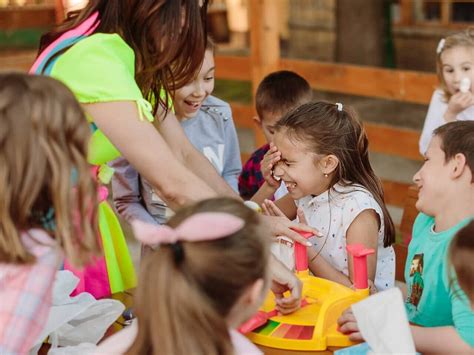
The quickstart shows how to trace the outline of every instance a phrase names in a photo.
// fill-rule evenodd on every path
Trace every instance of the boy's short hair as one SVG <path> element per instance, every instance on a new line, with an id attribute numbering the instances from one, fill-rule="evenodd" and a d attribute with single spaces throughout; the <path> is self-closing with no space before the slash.
<path id="1" fill-rule="evenodd" d="M 304 103 L 309 102 L 312 98 L 312 91 L 310 85 L 304 78 L 292 71 L 283 70 L 271 73 L 262 80 L 257 89 L 256 96 L 256 112 L 262 120 L 264 115 L 270 113 L 284 113 Z"/>
<path id="2" fill-rule="evenodd" d="M 433 135 L 441 138 L 441 147 L 445 154 L 445 160 L 448 161 L 453 158 L 456 154 L 461 153 L 466 157 L 466 163 L 473 174 L 473 180 L 474 178 L 474 121 L 453 121 L 455 122 L 450 122 L 435 129 Z"/>

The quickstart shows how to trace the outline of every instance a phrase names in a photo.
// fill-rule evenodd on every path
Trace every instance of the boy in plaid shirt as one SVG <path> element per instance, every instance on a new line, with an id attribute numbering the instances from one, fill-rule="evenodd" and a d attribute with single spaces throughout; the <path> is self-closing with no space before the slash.
<path id="1" fill-rule="evenodd" d="M 293 72 L 284 70 L 271 73 L 264 78 L 257 88 L 256 97 L 256 106 L 257 116 L 253 118 L 261 128 L 266 139 L 267 143 L 255 151 L 244 165 L 240 175 L 238 185 L 240 195 L 246 200 L 250 199 L 259 189 L 265 180 L 262 174 L 261 167 L 261 163 L 265 155 L 269 156 L 277 151 L 275 147 L 270 148 L 270 144 L 273 136 L 273 127 L 276 122 L 289 111 L 312 99 L 312 92 L 308 82 L 304 78 Z"/>

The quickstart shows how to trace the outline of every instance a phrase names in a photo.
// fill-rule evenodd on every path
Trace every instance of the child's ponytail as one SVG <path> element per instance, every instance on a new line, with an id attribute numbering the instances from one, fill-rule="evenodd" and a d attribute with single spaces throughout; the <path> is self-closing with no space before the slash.
<path id="1" fill-rule="evenodd" d="M 199 202 L 195 205 L 183 209 L 170 219 L 168 226 L 176 230 L 182 226 L 188 218 L 199 213 L 212 212 L 221 212 L 233 215 L 244 221 L 243 227 L 236 232 L 220 239 L 204 241 L 187 241 L 180 239 L 176 242 L 160 245 L 158 249 L 149 251 L 142 261 L 139 285 L 135 298 L 136 312 L 138 319 L 138 334 L 127 354 L 233 354 L 234 350 L 228 330 L 230 325 L 225 322 L 234 306 L 248 287 L 260 278 L 266 280 L 266 273 L 269 255 L 269 240 L 261 229 L 258 215 L 238 201 L 230 198 L 218 198 Z"/>
<path id="2" fill-rule="evenodd" d="M 198 355 L 217 354 L 232 354 L 233 350 L 225 320 L 217 312 L 192 278 L 185 274 L 185 270 L 176 259 L 176 248 L 182 247 L 177 244 L 173 246 L 161 246 L 159 251 L 151 253 L 144 258 L 141 266 L 143 271 L 141 275 L 140 284 L 147 287 L 140 287 L 136 295 L 136 310 L 138 318 L 138 334 L 134 343 L 126 354 L 194 354 Z"/>

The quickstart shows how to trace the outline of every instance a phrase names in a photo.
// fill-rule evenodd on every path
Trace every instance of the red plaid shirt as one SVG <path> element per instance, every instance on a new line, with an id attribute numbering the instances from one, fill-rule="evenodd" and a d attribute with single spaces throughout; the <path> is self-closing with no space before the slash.
<path id="1" fill-rule="evenodd" d="M 0 354 L 27 354 L 36 341 L 47 320 L 51 305 L 52 287 L 59 264 L 60 258 L 60 253 L 53 240 L 43 231 L 38 229 L 33 229 L 21 234 L 22 242 L 27 250 L 36 257 L 36 261 L 30 264 L 14 264 L 0 263 Z"/>
<path id="2" fill-rule="evenodd" d="M 249 159 L 244 165 L 238 181 L 239 192 L 243 199 L 247 200 L 251 198 L 258 190 L 265 181 L 262 174 L 261 169 L 261 162 L 264 156 L 269 149 L 269 144 L 265 144 L 254 152 Z"/>

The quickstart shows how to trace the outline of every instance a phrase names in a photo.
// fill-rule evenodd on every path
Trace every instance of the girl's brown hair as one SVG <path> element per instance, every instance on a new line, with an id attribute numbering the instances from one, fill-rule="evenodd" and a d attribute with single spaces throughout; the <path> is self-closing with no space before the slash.
<path id="1" fill-rule="evenodd" d="M 459 153 L 464 155 L 466 159 L 466 164 L 470 169 L 472 176 L 472 182 L 474 182 L 474 121 L 455 121 L 444 124 L 433 131 L 433 136 L 438 136 L 441 140 L 441 148 L 445 154 L 445 161 L 448 162 Z"/>
<path id="2" fill-rule="evenodd" d="M 449 257 L 449 261 L 453 269 L 455 274 L 451 281 L 452 285 L 455 278 L 456 278 L 459 285 L 468 297 L 470 302 L 474 304 L 474 262 L 473 264 L 474 256 L 474 221 L 471 221 L 468 225 L 460 230 L 455 236 L 451 242 L 448 253 Z"/>
<path id="3" fill-rule="evenodd" d="M 0 74 L 0 262 L 20 264 L 30 262 L 34 260 L 22 244 L 20 237 L 21 232 L 34 228 L 45 228 L 45 223 L 49 224 L 49 232 L 64 249 L 69 261 L 76 265 L 84 263 L 90 255 L 98 252 L 99 248 L 94 228 L 96 222 L 92 219 L 95 214 L 96 188 L 86 158 L 90 130 L 81 107 L 72 94 L 64 85 L 51 78 L 21 74 Z"/>
<path id="4" fill-rule="evenodd" d="M 308 142 L 309 149 L 313 152 L 324 155 L 334 154 L 338 159 L 339 163 L 330 181 L 331 188 L 337 183 L 344 185 L 355 183 L 365 187 L 373 196 L 383 211 L 384 223 L 384 247 L 390 246 L 395 240 L 395 227 L 384 202 L 384 195 L 381 183 L 375 174 L 370 164 L 368 149 L 368 139 L 362 124 L 357 117 L 354 111 L 346 107 L 339 111 L 337 105 L 325 102 L 311 102 L 302 105 L 288 113 L 274 126 L 276 131 L 284 130 L 289 136 L 304 142 Z"/>
<path id="5" fill-rule="evenodd" d="M 79 25 L 98 10 L 100 23 L 94 33 L 118 33 L 135 52 L 135 79 L 144 97 L 151 102 L 155 102 L 158 97 L 162 105 L 167 108 L 168 97 L 160 95 L 161 89 L 165 90 L 166 95 L 185 85 L 192 80 L 199 69 L 204 55 L 206 44 L 206 16 L 208 0 L 202 0 L 202 7 L 199 0 L 90 0 L 87 6 L 79 12 L 71 13 L 64 23 L 42 38 L 40 52 L 63 33 Z M 155 114 L 159 105 L 154 105 Z"/>
<path id="6" fill-rule="evenodd" d="M 441 58 L 442 53 L 446 50 L 457 47 L 469 47 L 474 49 L 474 27 L 469 27 L 469 28 L 461 32 L 456 33 L 452 35 L 448 36 L 444 39 L 444 43 L 440 49 L 437 54 L 436 60 L 437 74 L 441 89 L 443 90 L 445 100 L 448 102 L 452 95 L 448 90 L 443 74 L 443 64 Z"/>
<path id="7" fill-rule="evenodd" d="M 230 198 L 216 198 L 203 201 L 180 210 L 169 221 L 168 226 L 176 227 L 191 215 L 202 212 L 225 212 L 241 218 L 245 221 L 245 226 L 239 231 L 225 238 L 211 241 L 193 242 L 179 242 L 182 254 L 181 259 L 176 259 L 176 245 L 162 245 L 156 250 L 149 252 L 142 261 L 139 285 L 135 298 L 138 323 L 138 334 L 134 343 L 127 353 L 132 354 L 197 354 L 205 355 L 234 353 L 225 319 L 245 289 L 261 278 L 266 279 L 270 239 L 262 232 L 258 215 L 238 201 Z"/>

